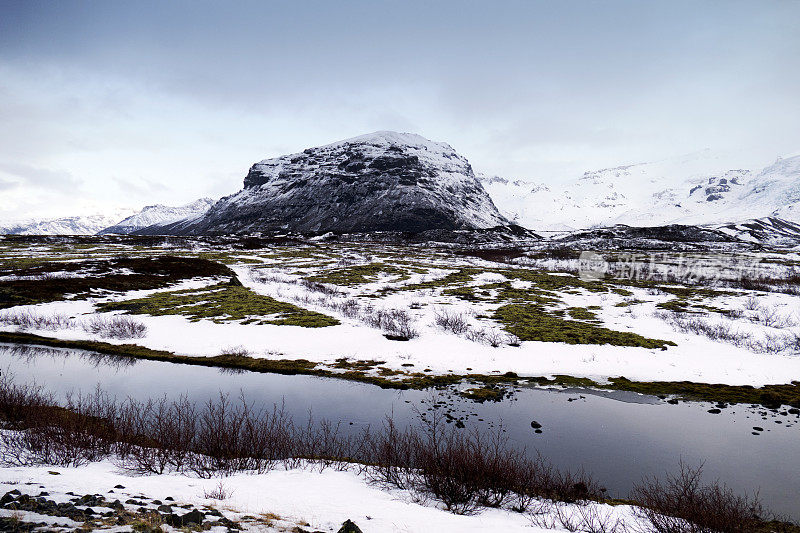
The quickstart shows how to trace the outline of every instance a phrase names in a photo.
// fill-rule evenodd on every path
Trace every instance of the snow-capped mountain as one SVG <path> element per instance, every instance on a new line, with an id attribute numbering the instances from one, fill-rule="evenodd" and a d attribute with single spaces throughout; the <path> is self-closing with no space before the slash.
<path id="1" fill-rule="evenodd" d="M 181 221 L 194 220 L 202 215 L 214 204 L 214 200 L 210 198 L 202 198 L 188 204 L 177 207 L 166 206 L 158 204 L 144 207 L 141 211 L 113 224 L 105 227 L 98 231 L 98 234 L 130 234 L 147 227 L 171 224 Z"/>
<path id="2" fill-rule="evenodd" d="M 416 134 L 381 131 L 288 155 L 261 161 L 250 168 L 241 191 L 218 201 L 203 217 L 175 232 L 192 234 L 211 233 L 233 233 L 272 230 L 290 230 L 308 232 L 420 231 L 442 229 L 488 228 L 508 223 L 476 178 L 468 161 L 447 144 L 428 140 Z"/>
<path id="3" fill-rule="evenodd" d="M 113 215 L 96 215 L 64 217 L 51 219 L 30 220 L 18 222 L 0 224 L 0 234 L 35 235 L 92 235 L 119 220 L 121 216 L 127 216 L 132 210 L 123 210 Z"/>
<path id="4" fill-rule="evenodd" d="M 562 186 L 547 186 L 523 181 L 483 176 L 481 180 L 503 214 L 522 225 L 535 230 L 563 230 L 622 224 L 634 226 L 653 226 L 669 224 L 721 224 L 759 218 L 772 217 L 800 223 L 800 155 L 780 160 L 760 170 L 733 169 L 724 167 L 724 161 L 712 158 L 706 151 L 686 157 L 591 171 Z"/>
<path id="5" fill-rule="evenodd" d="M 735 223 L 717 224 L 704 226 L 721 232 L 729 236 L 742 241 L 781 246 L 793 246 L 800 243 L 800 224 L 773 217 L 766 217 L 759 219 L 752 219 Z"/>

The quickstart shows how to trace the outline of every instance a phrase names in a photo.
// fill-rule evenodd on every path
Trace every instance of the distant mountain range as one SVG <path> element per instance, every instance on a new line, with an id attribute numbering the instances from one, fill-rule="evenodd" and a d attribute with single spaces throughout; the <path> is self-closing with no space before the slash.
<path id="1" fill-rule="evenodd" d="M 106 234 L 130 234 L 147 227 L 164 225 L 183 220 L 190 220 L 199 216 L 206 212 L 215 201 L 209 198 L 202 198 L 188 204 L 176 207 L 166 206 L 160 204 L 148 206 L 137 212 L 132 209 L 120 209 L 109 215 L 105 214 L 73 216 L 48 219 L 31 220 L 19 222 L 0 224 L 0 234 L 33 235 L 83 235 Z"/>
<path id="2" fill-rule="evenodd" d="M 781 244 L 800 243 L 800 156 L 782 158 L 761 169 L 726 168 L 725 159 L 705 151 L 681 157 L 591 171 L 557 186 L 474 173 L 468 161 L 445 143 L 431 141 L 415 134 L 381 131 L 259 162 L 250 167 L 242 191 L 215 201 L 206 197 L 180 207 L 154 205 L 115 218 L 101 215 L 69 217 L 0 225 L 0 234 L 225 234 L 263 231 L 340 232 L 398 231 L 409 232 L 479 230 L 515 224 L 540 232 L 557 234 L 599 228 L 690 226 L 699 228 L 680 235 L 717 235 L 742 241 Z M 618 229 L 615 234 L 626 235 L 628 230 Z"/>
<path id="3" fill-rule="evenodd" d="M 46 219 L 31 220 L 16 222 L 0 223 L 0 234 L 33 235 L 92 235 L 117 222 L 122 217 L 127 216 L 134 210 L 121 210 L 111 215 L 85 215 Z"/>
<path id="4" fill-rule="evenodd" d="M 569 230 L 625 224 L 635 226 L 726 224 L 770 217 L 800 224 L 800 155 L 780 160 L 762 169 L 725 169 L 705 151 L 690 156 L 649 163 L 644 163 L 586 172 L 581 176 L 560 186 L 551 186 L 493 176 L 479 175 L 480 180 L 504 215 L 523 226 L 536 230 Z M 719 168 L 709 171 L 715 165 Z"/>
<path id="5" fill-rule="evenodd" d="M 202 198 L 188 204 L 177 207 L 164 206 L 159 204 L 147 206 L 140 211 L 114 224 L 99 230 L 97 234 L 130 234 L 151 226 L 163 226 L 180 221 L 189 221 L 202 216 L 216 202 L 210 198 Z"/>

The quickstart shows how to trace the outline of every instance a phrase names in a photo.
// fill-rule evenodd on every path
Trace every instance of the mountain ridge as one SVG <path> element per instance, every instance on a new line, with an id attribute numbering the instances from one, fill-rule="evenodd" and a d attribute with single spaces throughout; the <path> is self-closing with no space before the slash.
<path id="1" fill-rule="evenodd" d="M 175 207 L 158 204 L 146 206 L 136 213 L 124 219 L 106 227 L 98 231 L 97 234 L 130 234 L 142 229 L 153 226 L 160 226 L 174 223 L 189 219 L 193 219 L 203 214 L 216 202 L 210 198 L 201 198 L 187 204 Z"/>
<path id="2" fill-rule="evenodd" d="M 577 229 L 624 224 L 636 226 L 725 224 L 769 217 L 784 219 L 790 222 L 800 222 L 800 156 L 781 158 L 759 170 L 724 168 L 697 172 L 694 167 L 696 159 L 683 160 L 677 159 L 627 165 L 590 171 L 560 186 L 545 186 L 538 183 L 497 177 L 481 176 L 482 182 L 500 209 L 509 218 L 532 230 Z"/>
<path id="3" fill-rule="evenodd" d="M 227 233 L 284 230 L 306 232 L 356 232 L 389 231 L 417 232 L 431 230 L 483 229 L 508 224 L 476 178 L 469 162 L 446 143 L 431 141 L 417 134 L 380 131 L 257 162 L 251 166 L 244 180 L 242 190 L 219 200 L 202 218 L 178 231 L 186 234 Z"/>

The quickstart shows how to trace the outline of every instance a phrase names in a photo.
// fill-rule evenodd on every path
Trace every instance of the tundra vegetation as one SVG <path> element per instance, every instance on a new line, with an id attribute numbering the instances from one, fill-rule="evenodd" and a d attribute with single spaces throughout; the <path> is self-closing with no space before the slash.
<path id="1" fill-rule="evenodd" d="M 579 253 L 569 246 L 549 243 L 516 247 L 482 248 L 407 243 L 327 241 L 297 237 L 199 238 L 155 237 L 4 237 L 0 242 L 0 324 L 5 342 L 31 342 L 66 345 L 73 341 L 58 340 L 60 330 L 71 329 L 114 341 L 127 338 L 128 346 L 86 338 L 81 345 L 130 357 L 156 357 L 192 364 L 218 365 L 264 371 L 314 373 L 370 382 L 389 387 L 424 387 L 470 380 L 481 386 L 521 380 L 537 384 L 570 383 L 716 401 L 798 405 L 798 382 L 778 383 L 759 388 L 683 382 L 641 382 L 610 374 L 603 380 L 552 376 L 505 376 L 502 367 L 496 375 L 480 376 L 465 370 L 437 374 L 373 361 L 368 367 L 336 358 L 326 362 L 225 354 L 205 358 L 175 351 L 146 349 L 149 319 L 177 315 L 197 323 L 298 326 L 313 330 L 351 324 L 379 330 L 389 341 L 404 341 L 442 332 L 497 350 L 530 342 L 669 350 L 681 342 L 679 335 L 697 336 L 759 354 L 800 355 L 800 317 L 796 297 L 800 291 L 800 261 L 796 253 L 758 250 L 730 251 L 731 259 L 744 255 L 761 266 L 758 275 L 730 270 L 710 280 L 677 275 L 685 251 L 659 250 L 660 269 L 647 262 L 636 277 L 617 276 L 631 261 L 620 251 L 607 251 L 608 275 L 601 279 L 581 279 Z M 48 303 L 89 301 L 91 313 L 61 314 Z M 637 331 L 637 317 L 652 317 L 669 327 L 657 336 Z M 720 262 L 726 250 L 690 251 L 691 260 Z"/>

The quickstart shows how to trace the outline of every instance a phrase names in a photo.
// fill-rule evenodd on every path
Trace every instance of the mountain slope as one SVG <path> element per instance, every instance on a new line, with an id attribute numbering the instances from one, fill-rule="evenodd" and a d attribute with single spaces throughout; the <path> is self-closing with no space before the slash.
<path id="1" fill-rule="evenodd" d="M 745 220 L 737 223 L 713 224 L 705 227 L 717 230 L 739 240 L 756 243 L 783 246 L 795 246 L 800 245 L 800 224 L 774 217 L 765 217 L 765 218 Z"/>
<path id="2" fill-rule="evenodd" d="M 117 215 L 95 215 L 64 217 L 51 219 L 31 220 L 0 225 L 0 234 L 37 235 L 92 235 L 118 220 L 120 216 L 126 216 L 131 210 L 125 210 Z"/>
<path id="3" fill-rule="evenodd" d="M 725 168 L 724 162 L 711 158 L 705 151 L 685 157 L 592 171 L 562 186 L 544 186 L 529 182 L 483 177 L 482 182 L 503 213 L 521 225 L 534 229 L 573 229 L 624 224 L 635 226 L 658 226 L 670 224 L 720 224 L 758 218 L 772 217 L 785 219 L 791 222 L 800 222 L 800 156 L 781 159 L 760 170 L 735 169 Z"/>
<path id="4" fill-rule="evenodd" d="M 194 219 L 202 215 L 214 204 L 214 200 L 207 198 L 202 198 L 183 206 L 173 207 L 158 204 L 144 207 L 141 211 L 132 215 L 117 223 L 103 228 L 97 234 L 130 234 L 147 227 L 167 225 L 181 221 Z"/>
<path id="5" fill-rule="evenodd" d="M 468 161 L 445 143 L 433 142 L 414 134 L 381 131 L 253 164 L 244 181 L 244 188 L 238 193 L 221 199 L 201 219 L 178 231 L 191 234 L 214 233 L 234 233 L 276 230 L 289 230 L 305 232 L 349 232 L 400 231 L 415 232 L 438 229 L 488 228 L 509 223 L 498 211 L 476 178 Z"/>

